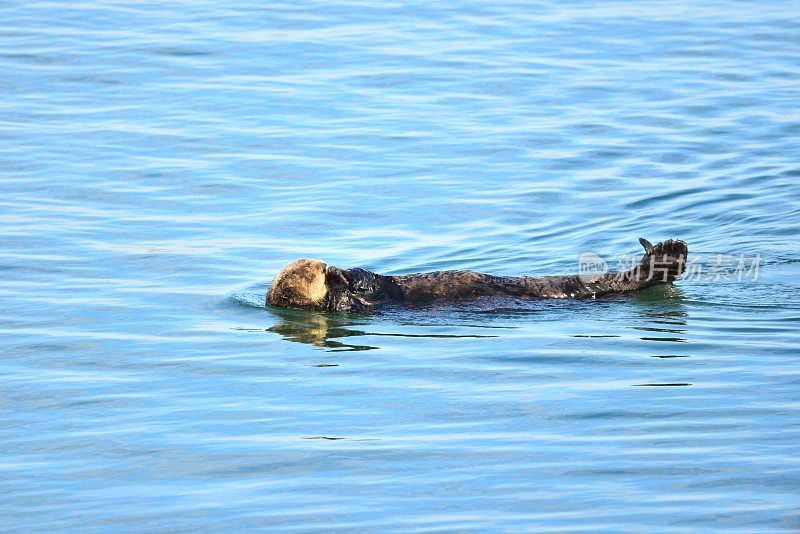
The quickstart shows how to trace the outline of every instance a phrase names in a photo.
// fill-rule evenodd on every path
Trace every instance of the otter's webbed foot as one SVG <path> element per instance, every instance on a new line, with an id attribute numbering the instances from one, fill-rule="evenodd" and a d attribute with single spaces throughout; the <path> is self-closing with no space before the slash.
<path id="1" fill-rule="evenodd" d="M 645 254 L 639 264 L 632 272 L 632 278 L 640 283 L 645 287 L 652 285 L 671 282 L 680 276 L 685 272 L 688 252 L 688 246 L 684 241 L 672 239 L 653 245 L 644 238 L 640 238 L 640 242 L 645 250 Z"/>

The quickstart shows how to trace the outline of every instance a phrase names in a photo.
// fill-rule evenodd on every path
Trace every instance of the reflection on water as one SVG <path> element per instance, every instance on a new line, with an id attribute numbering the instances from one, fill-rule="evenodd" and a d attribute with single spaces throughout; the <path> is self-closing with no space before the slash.
<path id="1" fill-rule="evenodd" d="M 372 323 L 366 317 L 339 313 L 327 313 L 269 307 L 270 312 L 278 321 L 266 330 L 278 334 L 288 341 L 304 343 L 337 351 L 378 349 L 376 346 L 351 344 L 340 342 L 335 339 L 355 336 L 448 339 L 490 338 L 497 336 L 482 334 L 453 334 L 368 331 L 354 328 Z M 468 316 L 460 316 L 464 311 L 464 307 L 456 309 L 440 310 L 445 316 L 440 316 L 437 311 L 395 310 L 388 313 L 375 312 L 375 316 L 397 322 L 396 324 L 419 327 L 425 325 L 419 323 L 420 317 L 434 320 L 433 326 L 447 325 L 447 318 L 460 322 Z"/>
<path id="2" fill-rule="evenodd" d="M 643 320 L 643 324 L 630 327 L 638 331 L 671 334 L 675 335 L 653 336 L 643 336 L 639 339 L 647 341 L 684 343 L 689 340 L 685 337 L 688 333 L 688 312 L 684 304 L 684 295 L 682 290 L 678 285 L 671 284 L 655 287 L 640 293 L 633 294 L 632 302 L 636 304 L 636 309 Z"/>
<path id="3" fill-rule="evenodd" d="M 379 347 L 369 345 L 344 343 L 336 340 L 342 338 L 366 335 L 366 332 L 349 328 L 364 323 L 345 314 L 334 314 L 296 310 L 283 310 L 276 308 L 268 308 L 278 321 L 266 330 L 279 334 L 287 341 L 303 343 L 336 351 L 358 351 L 375 349 Z"/>
<path id="4" fill-rule="evenodd" d="M 604 308 L 599 306 L 603 300 L 570 301 L 552 300 L 512 301 L 508 299 L 494 298 L 440 305 L 421 309 L 392 308 L 369 315 L 320 312 L 266 307 L 276 323 L 266 330 L 280 335 L 286 340 L 336 350 L 367 350 L 380 348 L 376 346 L 343 343 L 334 340 L 354 336 L 460 339 L 497 337 L 502 334 L 465 333 L 456 334 L 405 332 L 385 332 L 375 331 L 376 326 L 390 322 L 395 325 L 406 325 L 418 328 L 426 326 L 433 327 L 453 326 L 475 329 L 513 329 L 517 327 L 507 322 L 510 318 L 535 320 L 542 310 L 548 310 L 549 319 L 557 318 L 559 313 L 567 315 L 577 307 L 591 316 L 593 306 L 598 306 L 598 320 L 602 320 Z M 643 319 L 642 323 L 629 327 L 637 331 L 687 335 L 688 329 L 679 327 L 688 325 L 688 313 L 683 303 L 683 294 L 680 288 L 669 285 L 652 288 L 644 292 L 617 296 L 604 300 L 614 302 L 620 306 L 628 306 Z M 686 337 L 668 336 L 639 338 L 645 341 L 687 342 Z M 575 338 L 618 338 L 618 334 L 578 334 L 570 334 Z M 235 301 L 246 302 L 247 296 L 234 294 L 230 297 Z"/>

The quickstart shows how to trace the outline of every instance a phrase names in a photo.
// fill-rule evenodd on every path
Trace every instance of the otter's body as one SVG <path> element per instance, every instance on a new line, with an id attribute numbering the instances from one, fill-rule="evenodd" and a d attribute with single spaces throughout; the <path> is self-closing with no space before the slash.
<path id="1" fill-rule="evenodd" d="M 467 271 L 440 271 L 400 276 L 385 276 L 358 268 L 346 270 L 328 266 L 319 260 L 300 259 L 287 265 L 276 276 L 265 299 L 270 306 L 344 312 L 368 312 L 386 305 L 405 305 L 414 307 L 439 302 L 457 302 L 486 297 L 509 297 L 521 299 L 576 298 L 589 298 L 639 290 L 658 284 L 671 282 L 684 272 L 687 250 L 685 242 L 669 240 L 655 246 L 640 238 L 646 252 L 639 264 L 629 271 L 605 274 L 594 277 L 576 275 L 536 277 L 504 277 Z"/>

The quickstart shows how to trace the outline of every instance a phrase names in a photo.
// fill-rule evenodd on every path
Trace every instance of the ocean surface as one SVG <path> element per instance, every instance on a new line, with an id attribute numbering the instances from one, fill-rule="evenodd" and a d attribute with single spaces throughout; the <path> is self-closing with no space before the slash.
<path id="1" fill-rule="evenodd" d="M 10 1 L 0 4 L 0 509 L 0 531 L 161 532 L 231 531 L 764 533 L 800 531 L 800 10 L 798 2 L 462 2 Z M 582 252 L 600 254 L 612 269 L 642 252 L 637 238 L 686 240 L 693 268 L 682 281 L 629 296 L 591 301 L 514 302 L 350 316 L 266 308 L 263 295 L 278 268 L 298 256 L 390 274 L 457 268 L 517 276 L 574 273 Z"/>

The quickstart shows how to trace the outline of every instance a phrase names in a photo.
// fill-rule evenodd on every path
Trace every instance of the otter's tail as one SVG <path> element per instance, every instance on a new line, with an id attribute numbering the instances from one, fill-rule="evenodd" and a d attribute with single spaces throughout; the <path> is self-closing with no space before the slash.
<path id="1" fill-rule="evenodd" d="M 642 287 L 671 282 L 680 276 L 685 272 L 688 252 L 688 246 L 684 241 L 672 239 L 653 245 L 643 237 L 638 240 L 645 250 L 645 254 L 637 267 L 631 271 L 632 278 L 640 283 Z"/>

